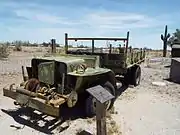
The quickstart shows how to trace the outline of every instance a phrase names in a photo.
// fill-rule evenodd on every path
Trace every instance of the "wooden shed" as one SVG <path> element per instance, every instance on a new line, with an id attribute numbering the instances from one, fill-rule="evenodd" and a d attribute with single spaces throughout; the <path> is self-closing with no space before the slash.
<path id="1" fill-rule="evenodd" d="M 173 82 L 180 83 L 180 58 L 172 58 L 170 72 L 170 78 Z"/>

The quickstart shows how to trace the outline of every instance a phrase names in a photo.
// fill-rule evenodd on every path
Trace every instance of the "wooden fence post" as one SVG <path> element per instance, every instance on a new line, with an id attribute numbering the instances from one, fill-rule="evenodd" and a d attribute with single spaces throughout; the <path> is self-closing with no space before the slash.
<path id="1" fill-rule="evenodd" d="M 97 135 L 107 135 L 106 124 L 106 113 L 105 102 L 106 102 L 114 98 L 114 96 L 108 91 L 101 86 L 99 85 L 92 87 L 86 90 L 87 91 L 96 99 L 96 120 L 97 132 L 96 130 Z"/>
<path id="2" fill-rule="evenodd" d="M 55 39 L 51 39 L 51 43 L 52 53 L 56 53 L 56 40 Z"/>

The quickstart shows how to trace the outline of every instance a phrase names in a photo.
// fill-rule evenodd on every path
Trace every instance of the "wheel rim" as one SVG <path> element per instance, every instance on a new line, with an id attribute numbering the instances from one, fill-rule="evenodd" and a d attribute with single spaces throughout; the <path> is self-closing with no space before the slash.
<path id="1" fill-rule="evenodd" d="M 111 100 L 109 100 L 106 102 L 105 103 L 106 110 L 108 110 L 109 109 L 111 104 Z M 111 93 L 109 89 L 106 87 L 104 88 Z"/>
<path id="2" fill-rule="evenodd" d="M 94 113 L 96 110 L 96 99 L 94 97 L 92 100 L 93 107 Z"/>
<path id="3" fill-rule="evenodd" d="M 137 86 L 140 82 L 140 80 L 141 72 L 139 68 L 137 69 L 136 80 L 136 81 Z"/>

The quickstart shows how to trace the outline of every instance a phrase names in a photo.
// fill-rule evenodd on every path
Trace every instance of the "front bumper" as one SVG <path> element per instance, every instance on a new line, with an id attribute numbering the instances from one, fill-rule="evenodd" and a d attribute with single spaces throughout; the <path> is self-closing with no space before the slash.
<path id="1" fill-rule="evenodd" d="M 16 88 L 17 89 L 13 89 L 12 87 L 4 87 L 3 90 L 3 95 L 10 98 L 14 99 L 19 105 L 29 107 L 34 109 L 51 116 L 58 117 L 60 116 L 60 110 L 59 106 L 67 101 L 66 100 L 66 99 L 62 97 L 63 98 L 58 99 L 58 105 L 55 105 L 57 106 L 51 104 L 52 102 L 56 102 L 55 100 L 48 102 L 46 101 L 48 100 L 39 97 L 38 94 L 34 93 L 35 92 L 30 92 L 26 90 L 21 88 L 20 91 Z"/>

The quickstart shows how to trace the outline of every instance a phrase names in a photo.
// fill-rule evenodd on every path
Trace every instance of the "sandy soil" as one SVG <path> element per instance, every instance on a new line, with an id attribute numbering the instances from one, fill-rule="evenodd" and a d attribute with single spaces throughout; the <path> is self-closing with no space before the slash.
<path id="1" fill-rule="evenodd" d="M 114 105 L 115 113 L 111 114 L 111 116 L 107 118 L 108 123 L 107 124 L 108 130 L 114 129 L 115 135 L 121 134 L 117 130 L 123 134 L 121 135 L 179 135 L 180 133 L 180 90 L 180 85 L 164 80 L 164 79 L 168 78 L 169 72 L 169 68 L 163 67 L 170 64 L 170 60 L 160 60 L 156 62 L 152 61 L 148 64 L 141 64 L 142 72 L 142 76 L 141 85 L 133 88 L 129 87 L 119 96 Z M 38 114 L 32 116 L 25 110 L 18 110 L 18 107 L 14 106 L 13 102 L 14 101 L 10 99 L 3 96 L 2 91 L 3 87 L 12 83 L 19 83 L 22 81 L 21 70 L 21 65 L 30 65 L 30 60 L 35 53 L 17 52 L 12 54 L 7 61 L 0 61 L 0 104 L 0 129 L 1 133 L 10 135 L 13 134 L 51 134 L 51 133 L 63 135 L 74 135 L 80 130 L 85 130 L 91 133 L 95 134 L 96 128 L 96 124 L 94 118 L 82 118 L 78 117 L 67 122 L 67 121 L 61 124 L 57 123 L 61 121 L 54 120 L 52 117 L 41 118 Z M 167 86 L 155 86 L 151 84 L 155 81 L 165 82 Z M 39 52 L 35 54 L 37 55 L 43 54 Z M 45 124 L 50 124 L 43 127 L 41 127 Z M 69 123 L 69 127 L 65 128 Z M 111 123 L 116 122 L 116 125 Z M 65 130 L 61 131 L 64 127 Z M 41 119 L 38 121 L 34 120 Z M 115 130 L 115 125 L 117 129 Z"/>

